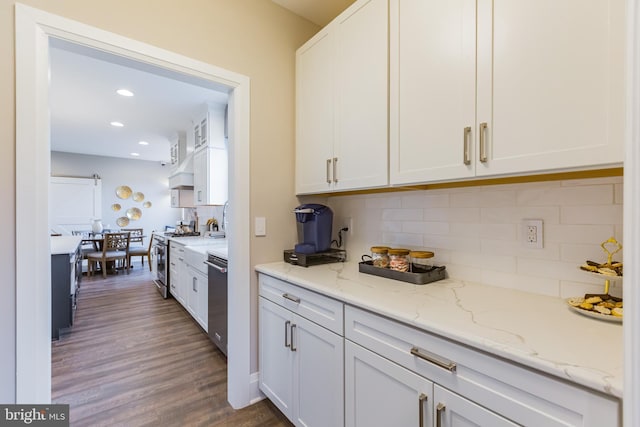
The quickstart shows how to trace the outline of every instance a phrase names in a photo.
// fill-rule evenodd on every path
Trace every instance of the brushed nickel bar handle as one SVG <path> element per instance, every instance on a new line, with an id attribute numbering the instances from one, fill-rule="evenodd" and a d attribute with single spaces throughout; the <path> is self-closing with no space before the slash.
<path id="1" fill-rule="evenodd" d="M 456 372 L 456 363 L 442 358 L 432 353 L 414 346 L 411 348 L 410 353 L 415 356 L 438 366 L 451 372 Z"/>
<path id="2" fill-rule="evenodd" d="M 336 184 L 338 182 L 337 173 L 337 163 L 338 159 L 339 158 L 335 157 L 333 159 L 333 180 Z"/>
<path id="3" fill-rule="evenodd" d="M 446 408 L 445 404 L 439 402 L 436 408 L 436 427 L 442 427 L 442 415 Z"/>
<path id="4" fill-rule="evenodd" d="M 291 322 L 287 320 L 285 323 L 285 337 L 284 335 L 285 344 L 284 344 L 286 348 L 290 348 L 291 344 L 288 341 L 288 334 L 289 326 Z"/>
<path id="5" fill-rule="evenodd" d="M 294 347 L 294 328 L 298 328 L 296 324 L 292 324 L 291 327 L 291 339 L 290 343 L 291 343 L 290 347 L 291 351 L 297 351 L 297 349 L 298 348 Z"/>
<path id="6" fill-rule="evenodd" d="M 287 293 L 286 293 L 282 295 L 284 298 L 299 304 L 300 302 L 300 298 L 293 296 Z"/>
<path id="7" fill-rule="evenodd" d="M 330 172 L 330 168 L 332 160 L 333 159 L 327 159 L 326 162 L 326 182 L 329 184 L 331 184 Z"/>
<path id="8" fill-rule="evenodd" d="M 424 427 L 424 402 L 428 400 L 427 394 L 421 393 L 418 400 L 419 402 L 419 427 Z"/>
<path id="9" fill-rule="evenodd" d="M 485 122 L 481 123 L 480 124 L 479 130 L 480 146 L 480 162 L 485 163 L 487 162 L 486 141 L 486 131 L 489 125 Z"/>
<path id="10" fill-rule="evenodd" d="M 463 163 L 466 165 L 470 165 L 471 161 L 470 156 L 470 143 L 469 138 L 471 134 L 472 128 L 470 127 L 466 127 L 464 128 L 463 139 Z"/>

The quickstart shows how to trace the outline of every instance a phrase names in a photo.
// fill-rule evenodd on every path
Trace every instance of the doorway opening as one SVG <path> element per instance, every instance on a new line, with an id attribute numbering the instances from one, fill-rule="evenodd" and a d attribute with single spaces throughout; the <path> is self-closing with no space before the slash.
<path id="1" fill-rule="evenodd" d="M 21 403 L 49 403 L 51 398 L 51 345 L 50 336 L 51 308 L 48 197 L 50 162 L 49 79 L 49 48 L 52 40 L 59 39 L 82 48 L 90 48 L 130 61 L 151 66 L 192 79 L 199 79 L 229 90 L 229 257 L 232 261 L 229 268 L 229 279 L 233 284 L 228 295 L 229 315 L 228 401 L 235 408 L 246 406 L 255 399 L 258 384 L 253 385 L 250 362 L 249 334 L 250 300 L 249 295 L 250 271 L 249 258 L 242 255 L 250 252 L 249 241 L 249 78 L 242 75 L 80 23 L 20 4 L 16 5 L 16 237 L 16 289 L 16 402 Z"/>

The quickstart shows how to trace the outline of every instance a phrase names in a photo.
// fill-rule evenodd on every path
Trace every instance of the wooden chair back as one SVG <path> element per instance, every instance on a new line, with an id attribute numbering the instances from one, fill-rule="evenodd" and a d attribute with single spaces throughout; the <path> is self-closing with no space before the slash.
<path id="1" fill-rule="evenodd" d="M 143 237 L 144 235 L 143 228 L 123 228 L 119 231 L 124 232 L 129 232 L 130 234 L 130 243 L 133 243 L 142 245 L 143 243 Z"/>
<path id="2" fill-rule="evenodd" d="M 117 251 L 121 251 L 126 254 L 129 250 L 130 240 L 130 232 L 119 232 L 115 233 L 104 233 L 103 249 L 103 253 L 106 254 L 109 252 Z"/>

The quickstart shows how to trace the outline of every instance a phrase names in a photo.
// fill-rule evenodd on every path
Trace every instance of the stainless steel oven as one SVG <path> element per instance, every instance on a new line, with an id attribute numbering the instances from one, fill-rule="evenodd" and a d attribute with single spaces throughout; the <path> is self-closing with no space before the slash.
<path id="1" fill-rule="evenodd" d="M 169 249 L 165 237 L 161 235 L 155 235 L 154 233 L 152 251 L 153 262 L 154 282 L 160 293 L 164 299 L 169 298 L 169 282 L 168 267 Z"/>

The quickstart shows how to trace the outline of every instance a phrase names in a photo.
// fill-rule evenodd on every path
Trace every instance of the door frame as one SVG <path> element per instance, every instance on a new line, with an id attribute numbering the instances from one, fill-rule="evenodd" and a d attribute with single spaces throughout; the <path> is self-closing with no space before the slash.
<path id="1" fill-rule="evenodd" d="M 78 22 L 21 4 L 15 4 L 16 104 L 16 381 L 16 403 L 49 403 L 51 399 L 51 338 L 50 243 L 48 217 L 48 185 L 50 173 L 49 63 L 49 43 L 51 38 L 56 38 L 210 81 L 229 88 L 229 216 L 229 257 L 232 261 L 229 266 L 229 286 L 228 401 L 235 408 L 245 407 L 260 397 L 256 382 L 250 371 L 250 270 L 250 261 L 246 254 L 250 252 L 250 79 L 246 76 Z"/>

